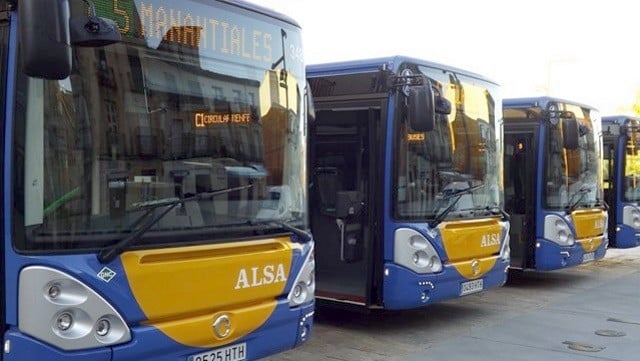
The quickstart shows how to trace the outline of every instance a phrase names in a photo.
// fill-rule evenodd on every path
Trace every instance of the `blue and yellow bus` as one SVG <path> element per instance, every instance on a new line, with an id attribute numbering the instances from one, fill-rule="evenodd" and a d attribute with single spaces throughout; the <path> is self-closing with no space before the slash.
<path id="1" fill-rule="evenodd" d="M 311 230 L 316 240 L 316 298 L 324 303 L 361 308 L 411 309 L 500 286 L 505 283 L 509 264 L 508 220 L 502 209 L 502 107 L 498 85 L 477 74 L 443 65 L 407 57 L 394 57 L 307 66 L 307 77 L 314 97 L 315 117 L 309 128 Z"/>
<path id="2" fill-rule="evenodd" d="M 307 173 L 302 155 L 306 153 L 307 91 L 299 25 L 286 16 L 241 1 L 99 0 L 0 0 L 0 101 L 2 151 L 0 273 L 0 329 L 3 341 L 2 360 L 141 360 L 233 361 L 257 359 L 298 346 L 310 337 L 314 312 L 314 243 L 308 231 Z"/>
<path id="3" fill-rule="evenodd" d="M 551 97 L 504 99 L 503 104 L 504 126 L 504 157 L 505 207 L 511 218 L 511 268 L 516 269 L 529 269 L 545 271 L 569 267 L 603 258 L 608 245 L 606 205 L 603 194 L 602 165 L 602 135 L 600 114 L 595 108 L 575 102 Z"/>
<path id="4" fill-rule="evenodd" d="M 604 156 L 603 173 L 605 199 L 610 208 L 609 213 L 608 231 L 610 246 L 618 248 L 628 248 L 640 246 L 640 118 L 635 116 L 620 115 L 602 116 Z"/>

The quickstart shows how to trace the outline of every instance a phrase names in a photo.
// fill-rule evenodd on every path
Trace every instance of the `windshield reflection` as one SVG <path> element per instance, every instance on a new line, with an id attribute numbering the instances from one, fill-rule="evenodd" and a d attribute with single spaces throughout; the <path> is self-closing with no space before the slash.
<path id="1" fill-rule="evenodd" d="M 496 132 L 501 105 L 497 109 L 495 102 L 497 86 L 451 73 L 444 77 L 426 68 L 420 68 L 423 73 L 431 78 L 432 83 L 437 85 L 439 90 L 453 105 L 451 115 L 437 115 L 435 130 L 421 134 L 414 132 L 405 120 L 398 124 L 398 140 L 396 194 L 396 213 L 398 217 L 408 219 L 424 219 L 433 218 L 440 214 L 451 216 L 473 216 L 490 214 L 488 207 L 501 206 L 499 175 L 501 171 L 498 160 L 498 149 L 499 132 Z M 462 195 L 455 197 L 446 196 L 463 190 Z M 463 192 L 468 189 L 474 189 L 474 192 Z"/>
<path id="2" fill-rule="evenodd" d="M 640 148 L 640 133 L 637 124 L 633 126 L 629 126 L 628 131 L 624 161 L 624 200 L 631 202 L 640 202 L 640 156 L 639 152 Z"/>
<path id="3" fill-rule="evenodd" d="M 26 227 L 27 248 L 77 247 L 76 241 L 114 240 L 136 229 L 145 214 L 156 218 L 170 204 L 202 194 L 228 189 L 237 191 L 177 204 L 154 224 L 149 232 L 192 231 L 242 224 L 261 219 L 280 220 L 306 228 L 305 159 L 306 140 L 302 99 L 304 82 L 299 66 L 288 68 L 285 62 L 253 65 L 203 58 L 199 49 L 171 42 L 166 38 L 153 49 L 133 40 L 103 48 L 74 48 L 74 70 L 68 79 L 57 81 L 21 77 L 17 83 L 16 124 L 24 127 L 17 130 L 16 149 L 20 181 L 16 189 L 23 221 L 20 227 Z M 273 55 L 284 54 L 285 42 L 299 41 L 298 35 L 274 39 Z"/>
<path id="4" fill-rule="evenodd" d="M 575 114 L 579 124 L 579 137 L 577 149 L 565 149 L 562 134 L 562 120 L 555 125 L 549 123 L 547 146 L 548 152 L 545 152 L 546 204 L 547 208 L 566 209 L 592 206 L 603 199 L 601 177 L 600 161 L 601 151 L 599 122 L 591 120 L 590 110 L 567 104 L 560 104 L 561 110 L 570 110 Z"/>

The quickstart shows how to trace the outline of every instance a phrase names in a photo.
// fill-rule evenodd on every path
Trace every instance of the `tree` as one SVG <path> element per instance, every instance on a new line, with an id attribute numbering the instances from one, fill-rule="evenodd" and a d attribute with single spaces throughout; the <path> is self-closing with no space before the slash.
<path id="1" fill-rule="evenodd" d="M 636 116 L 640 116 L 640 91 L 639 89 L 636 93 L 635 98 L 633 103 L 632 108 L 633 111 Z"/>

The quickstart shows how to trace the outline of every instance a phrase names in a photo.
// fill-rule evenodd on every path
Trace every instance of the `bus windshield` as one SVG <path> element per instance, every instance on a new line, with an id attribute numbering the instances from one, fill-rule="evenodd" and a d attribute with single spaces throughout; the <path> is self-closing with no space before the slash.
<path id="1" fill-rule="evenodd" d="M 21 235 L 16 247 L 27 250 L 102 247 L 135 232 L 150 212 L 160 214 L 169 202 L 223 190 L 231 191 L 177 205 L 155 223 L 143 240 L 144 244 L 179 242 L 181 235 L 194 235 L 210 241 L 212 232 L 221 238 L 253 236 L 258 226 L 263 233 L 280 222 L 292 222 L 303 228 L 307 227 L 305 178 L 304 65 L 290 49 L 301 49 L 299 29 L 281 22 L 268 22 L 245 16 L 240 8 L 229 5 L 216 5 L 215 12 L 201 1 L 180 1 L 180 9 L 154 8 L 153 1 L 133 2 L 122 9 L 113 1 L 95 1 L 98 15 L 116 19 L 124 42 L 101 48 L 73 48 L 73 73 L 62 81 L 18 77 L 15 109 L 15 173 L 16 227 Z M 184 23 L 163 21 L 159 16 L 166 12 L 181 14 Z M 85 11 L 81 6 L 71 11 Z M 216 17 L 207 20 L 205 13 Z"/>
<path id="2" fill-rule="evenodd" d="M 627 127 L 627 131 L 626 144 L 624 156 L 624 183 L 623 196 L 625 201 L 632 202 L 640 202 L 640 132 L 637 124 L 634 120 L 634 124 Z"/>
<path id="3" fill-rule="evenodd" d="M 594 206 L 596 202 L 602 201 L 603 197 L 600 162 L 602 152 L 601 145 L 601 133 L 600 124 L 597 120 L 599 116 L 596 111 L 569 104 L 559 104 L 559 110 L 573 111 L 579 124 L 579 140 L 577 149 L 565 149 L 562 134 L 562 120 L 554 124 L 549 121 L 548 133 L 545 156 L 545 206 L 550 209 L 563 209 Z"/>
<path id="4" fill-rule="evenodd" d="M 437 115 L 435 130 L 428 132 L 414 132 L 405 118 L 397 123 L 397 154 L 396 158 L 395 215 L 401 219 L 431 219 L 445 215 L 449 217 L 466 215 L 471 216 L 486 215 L 489 210 L 502 206 L 500 183 L 502 169 L 498 162 L 501 140 L 502 105 L 496 102 L 498 87 L 494 84 L 458 74 L 439 71 L 426 67 L 419 67 L 419 71 L 431 81 L 442 95 L 452 103 L 451 115 Z"/>

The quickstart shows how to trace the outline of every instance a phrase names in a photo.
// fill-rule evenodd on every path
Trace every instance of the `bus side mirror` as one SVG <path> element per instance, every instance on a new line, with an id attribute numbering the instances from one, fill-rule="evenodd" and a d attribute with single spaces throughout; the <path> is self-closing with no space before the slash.
<path id="1" fill-rule="evenodd" d="M 18 17 L 20 45 L 22 57 L 22 70 L 27 76 L 49 79 L 64 79 L 70 74 L 72 62 L 69 27 L 70 10 L 68 0 L 22 0 L 18 3 L 20 8 Z"/>
<path id="2" fill-rule="evenodd" d="M 419 132 L 428 132 L 433 130 L 435 126 L 435 102 L 434 95 L 429 84 L 423 86 L 413 87 L 409 89 L 408 110 L 408 116 L 410 125 L 413 130 Z"/>
<path id="3" fill-rule="evenodd" d="M 438 95 L 438 96 L 435 97 L 435 112 L 439 114 L 446 115 L 452 114 L 451 113 L 451 102 L 444 97 Z"/>
<path id="4" fill-rule="evenodd" d="M 574 150 L 578 148 L 578 144 L 579 136 L 580 132 L 578 123 L 575 117 L 562 117 L 562 127 L 564 148 L 571 150 Z"/>
<path id="5" fill-rule="evenodd" d="M 69 24 L 71 42 L 74 46 L 91 47 L 100 47 L 120 42 L 121 36 L 116 24 L 113 20 L 99 17 L 92 15 L 87 16 L 83 15 L 72 19 Z"/>

